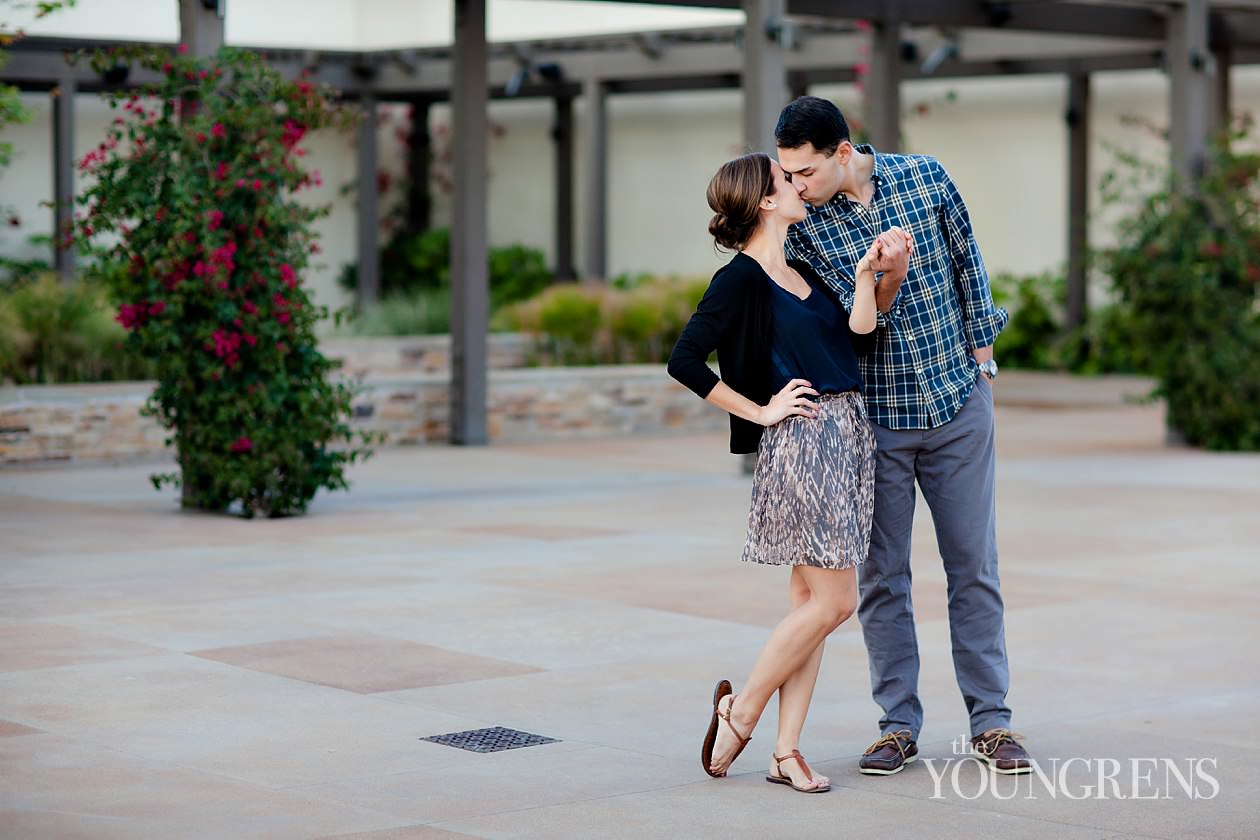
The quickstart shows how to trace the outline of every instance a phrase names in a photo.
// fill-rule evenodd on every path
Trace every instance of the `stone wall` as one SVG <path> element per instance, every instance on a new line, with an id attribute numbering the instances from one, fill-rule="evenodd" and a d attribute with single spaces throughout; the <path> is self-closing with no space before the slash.
<path id="1" fill-rule="evenodd" d="M 161 454 L 164 448 L 165 433 L 153 418 L 140 416 L 140 410 L 152 388 L 152 383 L 109 383 L 100 384 L 0 387 L 0 463 L 31 462 L 49 460 L 120 460 L 152 457 Z"/>
<path id="2" fill-rule="evenodd" d="M 719 430 L 726 427 L 726 415 L 671 380 L 661 364 L 577 368 L 531 368 L 489 372 L 488 427 L 492 442 L 543 441 L 677 431 Z M 152 388 L 152 382 L 83 385 L 0 387 L 0 463 L 22 463 L 49 460 L 91 461 L 154 458 L 164 455 L 164 433 L 151 418 L 141 417 L 139 411 Z M 415 445 L 446 442 L 449 428 L 449 399 L 446 372 L 366 376 L 362 393 L 354 405 L 354 423 L 359 427 L 385 432 L 388 444 Z"/>
<path id="3" fill-rule="evenodd" d="M 343 371 L 351 375 L 378 374 L 386 375 L 404 372 L 445 374 L 450 368 L 450 351 L 451 343 L 449 335 L 371 338 L 324 339 L 320 343 L 320 350 L 327 357 L 341 362 Z M 521 334 L 496 334 L 488 335 L 487 348 L 488 367 L 492 370 L 519 368 L 525 366 L 531 343 L 529 338 Z"/>

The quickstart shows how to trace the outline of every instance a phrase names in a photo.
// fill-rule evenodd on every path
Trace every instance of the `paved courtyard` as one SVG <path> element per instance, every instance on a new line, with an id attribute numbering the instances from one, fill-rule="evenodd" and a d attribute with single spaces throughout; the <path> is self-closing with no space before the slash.
<path id="1" fill-rule="evenodd" d="M 1260 458 L 1165 447 L 1159 407 L 1124 402 L 1134 383 L 1006 374 L 998 383 L 999 527 L 1016 724 L 1046 776 L 996 782 L 952 746 L 967 724 L 950 665 L 943 579 L 927 512 L 916 519 L 915 588 L 927 723 L 919 743 L 925 760 L 890 779 L 860 776 L 855 759 L 878 733 L 857 621 L 831 638 L 802 749 L 834 785 L 827 795 L 802 796 L 762 780 L 773 742 L 773 706 L 729 779 L 709 780 L 697 754 L 715 679 L 742 680 L 785 603 L 785 571 L 739 563 L 749 485 L 717 434 L 507 446 L 387 450 L 354 471 L 352 493 L 321 495 L 306 518 L 251 522 L 177 512 L 173 493 L 154 493 L 145 480 L 153 465 L 57 466 L 0 470 L 0 837 L 11 838 L 591 838 L 1254 838 L 1260 835 L 1260 670 L 1255 665 L 1260 623 Z M 421 739 L 499 725 L 556 739 L 541 745 L 484 754 Z"/>

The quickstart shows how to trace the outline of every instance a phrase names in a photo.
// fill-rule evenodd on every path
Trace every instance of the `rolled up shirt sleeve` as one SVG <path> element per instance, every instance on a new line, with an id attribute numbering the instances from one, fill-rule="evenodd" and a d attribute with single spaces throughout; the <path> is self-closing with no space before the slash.
<path id="1" fill-rule="evenodd" d="M 958 298 L 961 304 L 965 339 L 972 350 L 992 346 L 1010 318 L 1005 309 L 996 306 L 993 300 L 989 279 L 974 233 L 967 208 L 953 181 L 938 162 L 940 186 L 942 190 L 942 225 L 949 251 Z"/>

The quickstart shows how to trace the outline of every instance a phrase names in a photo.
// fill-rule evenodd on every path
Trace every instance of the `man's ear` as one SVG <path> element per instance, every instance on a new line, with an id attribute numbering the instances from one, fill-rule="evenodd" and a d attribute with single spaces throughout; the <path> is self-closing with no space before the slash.
<path id="1" fill-rule="evenodd" d="M 846 166 L 850 159 L 854 150 L 851 141 L 846 139 L 841 141 L 833 155 L 834 158 L 840 166 Z"/>

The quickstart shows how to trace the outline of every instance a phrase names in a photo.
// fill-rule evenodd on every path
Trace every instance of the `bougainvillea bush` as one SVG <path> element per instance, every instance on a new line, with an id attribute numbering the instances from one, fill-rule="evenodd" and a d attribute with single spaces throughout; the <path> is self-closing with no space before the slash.
<path id="1" fill-rule="evenodd" d="M 178 457 L 178 472 L 153 476 L 154 485 L 179 484 L 184 507 L 276 516 L 302 512 L 319 489 L 346 489 L 345 467 L 369 454 L 372 438 L 349 427 L 353 387 L 332 377 L 334 364 L 318 352 L 314 326 L 328 311 L 314 305 L 299 280 L 311 254 L 319 252 L 310 225 L 328 210 L 298 204 L 293 195 L 319 182 L 319 175 L 303 166 L 303 139 L 311 132 L 346 120 L 328 91 L 303 80 L 288 81 L 251 53 L 224 48 L 216 57 L 201 59 L 155 52 L 97 55 L 95 63 L 136 62 L 161 78 L 145 91 L 109 95 L 118 113 L 103 143 L 83 158 L 79 167 L 91 184 L 79 197 L 78 236 L 99 244 L 98 270 L 119 302 L 117 316 L 135 350 L 156 362 L 158 384 L 146 407 L 170 432 Z"/>
<path id="2" fill-rule="evenodd" d="M 1218 450 L 1260 450 L 1260 154 L 1245 149 L 1254 146 L 1250 120 L 1243 118 L 1232 136 L 1223 137 L 1213 150 L 1205 175 L 1191 188 L 1180 188 L 1161 167 L 1148 167 L 1130 156 L 1133 174 L 1128 181 L 1113 176 L 1109 179 L 1107 199 L 1124 202 L 1130 213 L 1118 223 L 1118 244 L 1102 256 L 1121 300 L 1130 308 L 1133 340 L 1142 346 L 1149 370 L 1159 381 L 1157 394 L 1167 399 L 1169 426 L 1191 444 Z M 1144 197 L 1132 197 L 1133 185 L 1141 185 L 1149 172 L 1159 186 Z"/>

